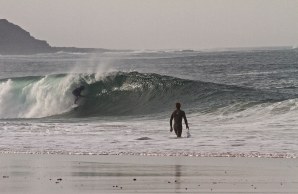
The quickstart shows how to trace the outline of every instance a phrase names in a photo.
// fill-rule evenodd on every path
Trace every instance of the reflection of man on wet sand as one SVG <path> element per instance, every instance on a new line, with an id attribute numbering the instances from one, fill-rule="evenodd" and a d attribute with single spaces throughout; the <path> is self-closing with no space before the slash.
<path id="1" fill-rule="evenodd" d="M 181 137 L 182 131 L 182 118 L 184 118 L 184 121 L 187 129 L 189 129 L 189 128 L 185 112 L 181 110 L 180 111 L 181 105 L 180 103 L 176 103 L 176 110 L 172 113 L 170 121 L 170 126 L 171 126 L 170 130 L 172 133 L 173 129 L 172 125 L 172 121 L 174 118 L 174 130 L 178 138 Z"/>

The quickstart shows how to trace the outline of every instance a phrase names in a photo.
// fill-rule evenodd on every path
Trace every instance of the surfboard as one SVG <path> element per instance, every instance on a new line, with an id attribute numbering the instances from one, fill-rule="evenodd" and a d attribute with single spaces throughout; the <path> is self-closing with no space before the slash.
<path id="1" fill-rule="evenodd" d="M 186 135 L 187 138 L 190 138 L 191 136 L 190 132 L 191 131 L 187 130 Z"/>
<path id="2" fill-rule="evenodd" d="M 74 104 L 70 107 L 74 110 L 77 110 L 79 106 L 78 104 Z"/>
<path id="3" fill-rule="evenodd" d="M 70 107 L 75 108 L 79 106 L 80 105 L 76 104 L 74 104 Z"/>
<path id="4" fill-rule="evenodd" d="M 191 138 L 191 135 L 189 130 L 186 131 L 186 136 L 178 137 L 180 138 L 176 137 L 170 137 L 170 139 L 178 139 L 187 138 Z"/>

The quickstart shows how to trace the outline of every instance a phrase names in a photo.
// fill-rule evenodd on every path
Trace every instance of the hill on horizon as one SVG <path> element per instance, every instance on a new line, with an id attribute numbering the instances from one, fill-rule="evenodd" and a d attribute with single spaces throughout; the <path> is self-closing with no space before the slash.
<path id="1" fill-rule="evenodd" d="M 68 52 L 93 53 L 91 52 L 104 52 L 112 50 L 97 48 L 87 48 L 65 47 L 53 47 L 48 44 L 45 40 L 39 40 L 35 38 L 27 31 L 23 29 L 19 26 L 12 23 L 5 19 L 0 19 L 0 55 L 26 55 L 42 53 Z"/>

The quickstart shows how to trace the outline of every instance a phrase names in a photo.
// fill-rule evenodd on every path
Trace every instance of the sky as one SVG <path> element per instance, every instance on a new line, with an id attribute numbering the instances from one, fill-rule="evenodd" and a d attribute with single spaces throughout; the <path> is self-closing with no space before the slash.
<path id="1" fill-rule="evenodd" d="M 298 46 L 298 0 L 0 0 L 0 19 L 7 19 L 11 22 L 20 26 L 31 33 L 35 37 L 46 41 L 53 46 L 67 46 L 121 49 L 201 49 L 247 47 L 294 46 Z"/>

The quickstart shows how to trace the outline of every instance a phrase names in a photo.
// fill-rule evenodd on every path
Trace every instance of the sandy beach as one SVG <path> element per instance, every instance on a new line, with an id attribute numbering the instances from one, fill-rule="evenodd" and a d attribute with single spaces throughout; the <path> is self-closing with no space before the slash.
<path id="1" fill-rule="evenodd" d="M 298 193 L 298 166 L 297 159 L 255 158 L 228 158 L 220 157 L 216 158 L 192 157 L 170 157 L 148 156 L 103 156 L 69 155 L 43 155 L 21 154 L 0 154 L 0 173 L 1 177 L 0 182 L 1 193 L 71 193 Z"/>

